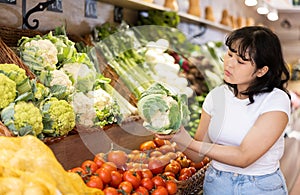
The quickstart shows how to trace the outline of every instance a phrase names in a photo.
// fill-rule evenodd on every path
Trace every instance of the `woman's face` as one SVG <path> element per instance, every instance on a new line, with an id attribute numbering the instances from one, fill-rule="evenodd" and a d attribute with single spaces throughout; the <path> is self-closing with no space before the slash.
<path id="1" fill-rule="evenodd" d="M 253 64 L 250 60 L 248 61 L 243 60 L 237 53 L 232 51 L 228 49 L 228 50 L 224 57 L 224 80 L 229 83 L 232 84 L 236 84 L 239 92 L 247 89 L 250 84 L 256 77 L 256 71 L 255 64 Z M 246 55 L 247 56 L 245 56 L 248 60 L 250 57 Z"/>

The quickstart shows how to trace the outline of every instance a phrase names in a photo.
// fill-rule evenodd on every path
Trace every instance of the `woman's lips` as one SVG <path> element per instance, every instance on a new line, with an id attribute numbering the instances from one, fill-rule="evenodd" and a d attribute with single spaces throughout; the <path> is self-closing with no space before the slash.
<path id="1" fill-rule="evenodd" d="M 231 76 L 231 73 L 229 71 L 225 70 L 224 72 L 225 76 Z"/>

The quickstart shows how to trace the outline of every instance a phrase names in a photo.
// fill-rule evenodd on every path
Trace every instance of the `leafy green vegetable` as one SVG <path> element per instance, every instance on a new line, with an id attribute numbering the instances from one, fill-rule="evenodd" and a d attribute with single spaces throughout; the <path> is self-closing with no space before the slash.
<path id="1" fill-rule="evenodd" d="M 143 125 L 148 129 L 157 133 L 163 134 L 167 134 L 174 133 L 179 129 L 181 125 L 185 125 L 189 120 L 189 110 L 187 106 L 187 99 L 186 95 L 180 95 L 176 94 L 164 85 L 160 83 L 155 83 L 142 93 L 142 94 L 137 104 L 138 111 L 140 115 L 144 121 Z"/>

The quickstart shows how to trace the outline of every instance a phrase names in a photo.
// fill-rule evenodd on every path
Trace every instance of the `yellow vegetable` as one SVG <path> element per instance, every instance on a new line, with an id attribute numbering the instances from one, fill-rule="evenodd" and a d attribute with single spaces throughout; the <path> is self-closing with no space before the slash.
<path id="1" fill-rule="evenodd" d="M 80 195 L 84 194 L 95 195 L 104 195 L 103 191 L 93 188 L 87 187 L 79 175 L 75 173 L 67 172 L 57 160 L 49 147 L 45 145 L 42 141 L 35 137 L 30 135 L 20 137 L 10 137 L 0 136 L 0 182 L 0 194 L 41 195 L 57 195 L 61 194 L 66 195 Z"/>

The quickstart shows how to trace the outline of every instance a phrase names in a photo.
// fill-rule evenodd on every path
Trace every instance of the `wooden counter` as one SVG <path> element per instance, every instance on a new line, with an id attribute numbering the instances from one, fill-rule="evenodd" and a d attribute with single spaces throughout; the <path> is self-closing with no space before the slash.
<path id="1" fill-rule="evenodd" d="M 78 129 L 78 134 L 68 136 L 59 142 L 55 143 L 49 145 L 58 160 L 66 170 L 80 165 L 85 160 L 89 159 L 93 159 L 94 155 L 100 152 L 108 152 L 112 147 L 115 149 L 121 149 L 127 152 L 134 149 L 139 149 L 139 146 L 142 142 L 153 139 L 153 135 L 143 127 L 140 121 L 132 121 L 122 125 L 113 125 L 106 129 L 99 129 L 91 131 L 87 131 L 86 129 Z"/>

